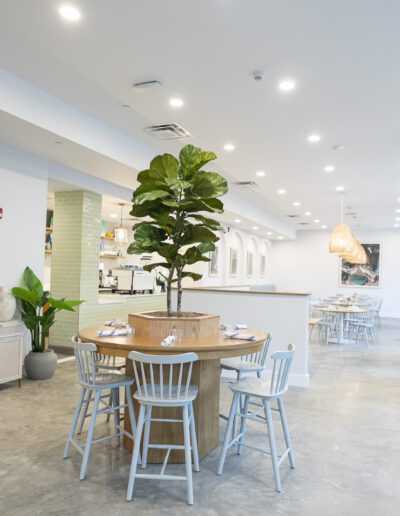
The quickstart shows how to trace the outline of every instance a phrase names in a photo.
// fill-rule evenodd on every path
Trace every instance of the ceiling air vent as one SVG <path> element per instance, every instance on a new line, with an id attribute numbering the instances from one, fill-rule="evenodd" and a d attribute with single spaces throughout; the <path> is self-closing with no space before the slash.
<path id="1" fill-rule="evenodd" d="M 311 223 L 307 222 L 298 222 L 298 225 L 304 226 L 311 225 Z"/>
<path id="2" fill-rule="evenodd" d="M 287 215 L 286 216 L 286 217 L 291 218 L 298 218 L 301 216 L 297 214 L 289 214 Z"/>
<path id="3" fill-rule="evenodd" d="M 253 189 L 258 187 L 257 183 L 253 181 L 237 181 L 232 184 L 238 188 Z"/>
<path id="4" fill-rule="evenodd" d="M 175 123 L 171 123 L 169 124 L 165 124 L 149 126 L 144 128 L 145 132 L 161 140 L 165 140 L 180 139 L 188 138 L 192 135 L 189 132 L 179 125 Z"/>

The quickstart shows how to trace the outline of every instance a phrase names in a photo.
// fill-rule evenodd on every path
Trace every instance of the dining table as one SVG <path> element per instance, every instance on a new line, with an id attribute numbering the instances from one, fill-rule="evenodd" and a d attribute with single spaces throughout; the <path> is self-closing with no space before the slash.
<path id="1" fill-rule="evenodd" d="M 95 343 L 100 353 L 113 356 L 126 358 L 126 374 L 134 378 L 132 361 L 127 357 L 130 351 L 161 355 L 194 352 L 198 355 L 198 359 L 194 364 L 192 374 L 192 382 L 198 386 L 198 395 L 194 403 L 194 411 L 198 444 L 199 457 L 203 458 L 219 445 L 219 425 L 220 375 L 220 359 L 246 355 L 260 351 L 267 337 L 266 332 L 251 328 L 240 330 L 240 334 L 252 336 L 253 340 L 226 338 L 223 329 L 214 335 L 196 338 L 184 338 L 169 347 L 161 346 L 162 338 L 139 335 L 132 335 L 100 337 L 97 332 L 110 328 L 103 325 L 99 325 L 79 330 L 79 336 L 82 341 Z M 150 442 L 161 444 L 176 444 L 181 445 L 183 441 L 183 425 L 178 422 L 167 423 L 154 421 L 151 426 Z M 181 409 L 154 407 L 153 419 L 171 418 L 177 420 L 182 419 Z M 163 449 L 151 448 L 149 452 L 148 463 L 162 463 L 164 459 Z M 178 463 L 184 462 L 184 455 L 182 450 L 171 450 L 170 461 Z M 127 407 L 125 408 L 124 427 L 130 433 L 130 421 Z M 124 447 L 132 451 L 134 442 L 125 435 L 123 443 Z M 137 421 L 139 407 L 134 398 L 134 408 Z"/>
<path id="2" fill-rule="evenodd" d="M 369 312 L 367 309 L 355 306 L 343 306 L 333 305 L 325 307 L 321 308 L 321 311 L 331 314 L 336 315 L 338 320 L 338 334 L 337 338 L 329 337 L 328 341 L 339 344 L 347 344 L 351 343 L 351 339 L 344 339 L 344 330 L 345 314 L 361 314 Z"/>

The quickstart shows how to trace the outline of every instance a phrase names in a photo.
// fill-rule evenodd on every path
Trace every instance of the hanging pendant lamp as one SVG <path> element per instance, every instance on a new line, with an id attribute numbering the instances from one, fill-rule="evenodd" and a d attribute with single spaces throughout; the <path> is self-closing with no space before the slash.
<path id="1" fill-rule="evenodd" d="M 120 227 L 114 229 L 114 241 L 118 243 L 127 243 L 128 241 L 128 231 L 123 226 L 123 207 L 126 205 L 123 203 L 118 203 L 120 207 L 121 211 L 120 222 Z"/>
<path id="2" fill-rule="evenodd" d="M 343 220 L 343 199 L 344 193 L 341 193 L 341 214 L 340 223 L 337 224 L 332 231 L 329 241 L 329 253 L 341 253 L 346 254 L 353 253 L 356 247 L 354 243 L 354 237 L 350 229 L 347 224 Z"/>

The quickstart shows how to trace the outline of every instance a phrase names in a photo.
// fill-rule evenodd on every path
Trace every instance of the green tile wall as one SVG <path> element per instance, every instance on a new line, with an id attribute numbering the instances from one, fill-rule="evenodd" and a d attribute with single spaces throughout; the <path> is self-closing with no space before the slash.
<path id="1" fill-rule="evenodd" d="M 139 296 L 127 299 L 126 303 L 102 305 L 98 304 L 98 276 L 101 214 L 101 195 L 86 191 L 72 191 L 70 192 L 56 192 L 54 202 L 53 235 L 53 246 L 51 270 L 51 293 L 55 298 L 84 299 L 85 301 L 74 313 L 64 311 L 57 313 L 56 322 L 50 333 L 50 345 L 69 346 L 71 341 L 71 336 L 77 333 L 80 328 L 101 323 L 114 317 L 126 320 L 128 313 L 150 310 L 165 309 L 165 295 L 159 295 Z"/>

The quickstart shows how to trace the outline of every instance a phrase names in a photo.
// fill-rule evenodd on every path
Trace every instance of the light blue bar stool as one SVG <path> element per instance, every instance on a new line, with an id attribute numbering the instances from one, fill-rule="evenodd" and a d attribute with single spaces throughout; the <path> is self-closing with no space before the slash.
<path id="1" fill-rule="evenodd" d="M 120 436 L 124 434 L 134 440 L 136 433 L 136 424 L 133 405 L 132 390 L 133 378 L 114 372 L 102 372 L 98 369 L 96 360 L 98 351 L 95 343 L 88 343 L 74 342 L 74 351 L 79 382 L 81 386 L 81 391 L 71 427 L 64 451 L 64 458 L 68 458 L 71 445 L 73 445 L 83 457 L 80 473 L 80 480 L 85 480 L 88 461 L 92 445 L 111 439 L 117 439 L 117 444 L 120 445 Z M 85 445 L 80 445 L 74 438 L 80 414 L 84 406 L 87 392 L 89 392 L 89 400 L 86 407 L 91 399 L 91 392 L 95 393 L 92 413 L 90 415 L 90 422 Z M 102 414 L 110 414 L 114 414 L 114 434 L 95 439 L 93 437 L 97 415 Z M 131 425 L 132 435 L 120 426 L 120 409 L 128 406 Z M 122 386 L 125 390 L 127 403 L 120 405 L 119 400 L 119 390 Z M 100 408 L 100 402 L 110 397 L 110 390 L 112 405 L 105 404 L 105 408 Z"/>
<path id="2" fill-rule="evenodd" d="M 271 356 L 274 362 L 271 381 L 255 378 L 245 378 L 229 386 L 233 393 L 233 398 L 224 439 L 220 460 L 217 472 L 218 476 L 222 474 L 228 449 L 233 445 L 237 445 L 237 455 L 241 454 L 244 446 L 257 451 L 271 455 L 275 479 L 276 491 L 281 492 L 281 484 L 279 466 L 288 455 L 291 467 L 295 469 L 295 461 L 283 403 L 283 397 L 287 390 L 288 377 L 294 353 L 295 347 L 290 344 L 287 351 L 277 351 Z M 267 425 L 270 451 L 259 448 L 244 442 L 247 419 Z M 279 412 L 286 445 L 286 451 L 279 457 L 277 451 L 272 415 L 272 410 Z M 240 432 L 232 437 L 235 416 L 239 416 L 241 420 Z M 250 399 L 259 401 L 251 404 L 259 407 L 250 413 L 249 406 Z M 273 401 L 277 402 L 278 407 L 274 409 L 270 406 Z M 242 395 L 244 399 L 243 408 L 241 408 L 240 399 Z M 264 416 L 259 414 L 264 411 Z"/>
<path id="3" fill-rule="evenodd" d="M 191 454 L 193 454 L 194 469 L 199 472 L 199 464 L 196 433 L 193 406 L 193 402 L 198 393 L 198 387 L 191 384 L 193 363 L 199 359 L 196 353 L 186 353 L 178 355 L 150 355 L 131 351 L 127 357 L 132 360 L 137 389 L 134 395 L 140 406 L 137 430 L 131 464 L 127 493 L 127 501 L 132 501 L 135 479 L 184 480 L 187 484 L 187 501 L 189 505 L 193 505 L 192 459 Z M 183 422 L 184 444 L 180 445 L 149 443 L 150 427 L 152 421 L 169 423 L 174 422 Z M 166 449 L 166 454 L 159 474 L 137 473 L 140 443 L 144 428 L 142 466 L 144 470 L 147 465 L 147 454 L 149 448 Z M 186 476 L 165 474 L 170 452 L 177 449 L 184 450 L 185 460 Z M 168 419 L 160 418 L 152 419 L 152 407 L 182 407 L 183 419 Z"/>

